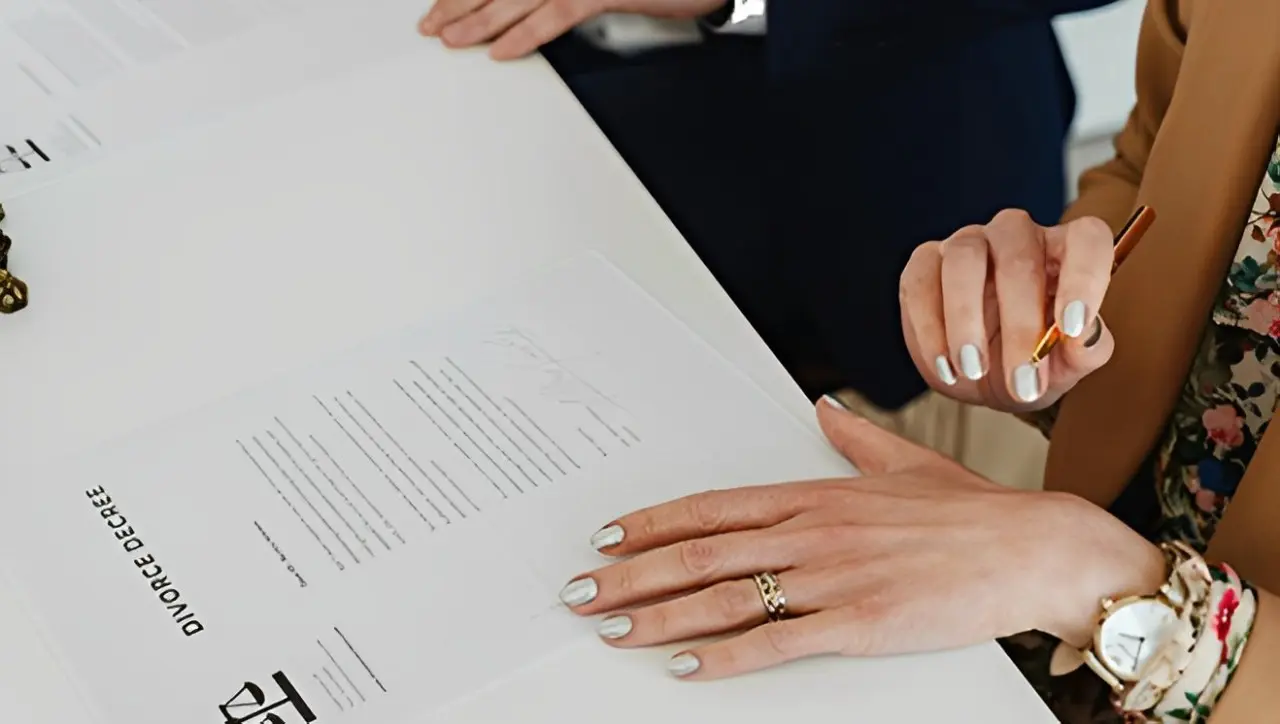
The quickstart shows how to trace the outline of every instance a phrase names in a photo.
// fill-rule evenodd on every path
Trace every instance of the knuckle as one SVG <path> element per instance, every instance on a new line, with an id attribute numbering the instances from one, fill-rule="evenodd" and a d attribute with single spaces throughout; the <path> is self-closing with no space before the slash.
<path id="1" fill-rule="evenodd" d="M 885 588 L 881 587 L 879 591 L 863 596 L 853 606 L 859 620 L 870 621 L 882 621 L 893 613 L 894 607 L 892 596 L 886 592 Z"/>
<path id="2" fill-rule="evenodd" d="M 913 250 L 899 277 L 899 294 L 901 299 L 909 294 L 911 290 L 919 286 L 928 278 L 930 269 L 934 268 L 941 256 L 943 243 L 935 240 L 920 245 Z"/>
<path id="3" fill-rule="evenodd" d="M 956 236 L 946 243 L 943 249 L 944 264 L 948 261 L 958 261 L 967 262 L 979 257 L 985 258 L 987 254 L 987 243 L 985 237 L 975 235 Z"/>
<path id="4" fill-rule="evenodd" d="M 980 224 L 969 224 L 959 229 L 953 233 L 949 240 L 958 240 L 962 238 L 966 238 L 981 237 L 985 235 L 985 227 Z"/>
<path id="5" fill-rule="evenodd" d="M 624 565 L 618 567 L 614 573 L 612 589 L 614 597 L 623 600 L 629 600 L 636 590 L 636 583 L 635 574 L 630 566 Z"/>
<path id="6" fill-rule="evenodd" d="M 828 519 L 833 512 L 839 511 L 851 492 L 850 480 L 836 479 L 825 485 L 815 486 L 806 491 L 803 498 L 803 511 L 789 521 L 795 524 L 798 531 L 808 528 L 812 533 L 822 534 L 822 530 L 813 530 L 822 527 L 822 522 Z M 851 428 L 856 435 L 874 434 L 877 427 L 876 423 L 868 419 L 859 417 L 851 421 Z"/>
<path id="7" fill-rule="evenodd" d="M 943 246 L 942 241 L 930 241 L 919 245 L 912 252 L 908 260 L 907 267 L 909 269 L 919 265 L 921 263 L 931 260 L 939 255 Z"/>
<path id="8" fill-rule="evenodd" d="M 799 650 L 800 641 L 795 629 L 782 623 L 772 623 L 764 625 L 760 629 L 764 642 L 772 652 L 781 657 L 791 657 Z"/>
<path id="9" fill-rule="evenodd" d="M 890 596 L 880 593 L 868 595 L 851 606 L 849 611 L 852 617 L 863 624 L 846 633 L 842 638 L 839 647 L 839 653 L 848 656 L 870 656 L 884 651 L 892 646 L 892 642 L 885 640 L 884 631 L 893 627 L 888 626 L 899 614 Z"/>
<path id="10" fill-rule="evenodd" d="M 1078 218 L 1074 223 L 1075 227 L 1080 231 L 1081 235 L 1096 242 L 1110 246 L 1112 241 L 1112 233 L 1109 225 L 1099 217 L 1089 216 Z"/>
<path id="11" fill-rule="evenodd" d="M 968 341 L 969 337 L 964 333 L 972 327 L 981 326 L 983 321 L 978 306 L 978 301 L 964 297 L 947 297 L 945 315 L 948 326 L 952 328 L 951 335 L 957 337 L 952 340 L 952 345 L 958 347 L 962 343 Z"/>
<path id="12" fill-rule="evenodd" d="M 724 524 L 727 514 L 725 509 L 715 497 L 707 495 L 701 495 L 688 498 L 688 515 L 699 531 L 711 531 L 720 530 Z"/>
<path id="13" fill-rule="evenodd" d="M 1005 254 L 998 267 L 1006 276 L 1022 279 L 1026 279 L 1043 276 L 1045 272 L 1043 259 L 1036 253 L 1034 249 L 1023 246 L 1019 246 Z"/>
<path id="14" fill-rule="evenodd" d="M 1034 221 L 1028 212 L 1022 209 L 1013 208 L 1010 208 L 999 211 L 992 219 L 991 224 L 996 225 L 1019 226 L 1034 225 Z"/>
<path id="15" fill-rule="evenodd" d="M 590 0 L 553 0 L 547 4 L 548 18 L 554 26 L 571 26 L 576 24 L 579 19 L 587 17 L 591 14 L 589 10 Z"/>
<path id="16" fill-rule="evenodd" d="M 637 519 L 628 528 L 638 531 L 643 540 L 653 540 L 660 536 L 662 532 L 662 527 L 659 523 L 657 517 L 648 513 L 640 513 L 636 515 Z"/>
<path id="17" fill-rule="evenodd" d="M 669 633 L 672 620 L 667 611 L 665 606 L 654 606 L 645 612 L 643 624 L 648 636 L 657 640 L 665 640 Z"/>
<path id="18" fill-rule="evenodd" d="M 750 668 L 751 656 L 738 645 L 731 644 L 708 648 L 703 654 L 704 664 L 713 660 L 717 669 L 723 671 L 740 671 Z"/>
<path id="19" fill-rule="evenodd" d="M 714 545 L 704 539 L 696 539 L 680 543 L 678 547 L 679 558 L 685 570 L 697 579 L 704 579 L 714 574 L 719 566 L 719 552 Z"/>
<path id="20" fill-rule="evenodd" d="M 712 589 L 712 604 L 716 614 L 724 620 L 733 621 L 739 620 L 757 608 L 763 611 L 763 606 L 756 591 L 740 585 L 725 584 Z"/>
<path id="21" fill-rule="evenodd" d="M 945 323 L 949 326 L 959 323 L 965 325 L 981 321 L 982 305 L 985 301 L 983 295 L 987 280 L 985 266 L 981 270 L 969 268 L 952 267 L 943 277 L 942 284 L 943 291 L 942 308 Z"/>

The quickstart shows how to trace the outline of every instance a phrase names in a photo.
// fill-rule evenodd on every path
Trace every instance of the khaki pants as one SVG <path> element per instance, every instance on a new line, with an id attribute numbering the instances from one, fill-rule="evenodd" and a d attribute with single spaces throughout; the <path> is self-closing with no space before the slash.
<path id="1" fill-rule="evenodd" d="M 880 426 L 948 456 L 995 482 L 1022 489 L 1041 489 L 1043 484 L 1043 474 L 1048 444 L 1038 430 L 1008 414 L 962 404 L 932 392 L 927 393 L 897 413 L 888 413 L 873 406 L 856 393 L 846 390 L 838 396 L 853 410 Z"/>

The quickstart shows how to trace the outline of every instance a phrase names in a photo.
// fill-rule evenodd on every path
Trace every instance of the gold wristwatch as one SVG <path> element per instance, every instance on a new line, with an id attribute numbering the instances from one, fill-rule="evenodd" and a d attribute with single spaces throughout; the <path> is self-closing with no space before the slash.
<path id="1" fill-rule="evenodd" d="M 1208 566 L 1198 552 L 1184 544 L 1178 542 L 1161 544 L 1168 566 L 1168 579 L 1155 594 L 1129 597 L 1117 600 L 1103 599 L 1102 608 L 1091 644 L 1079 652 L 1062 643 L 1055 653 L 1051 670 L 1058 675 L 1076 669 L 1081 662 L 1087 665 L 1112 689 L 1114 703 L 1121 712 L 1143 713 L 1155 706 L 1163 695 L 1180 677 L 1190 661 L 1191 652 L 1206 623 L 1209 591 L 1212 581 Z"/>

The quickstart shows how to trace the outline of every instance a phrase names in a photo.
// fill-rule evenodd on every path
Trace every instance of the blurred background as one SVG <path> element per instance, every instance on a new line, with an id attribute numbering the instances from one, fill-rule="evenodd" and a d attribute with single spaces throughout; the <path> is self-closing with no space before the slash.
<path id="1" fill-rule="evenodd" d="M 1074 196 L 1075 179 L 1081 170 L 1108 158 L 1111 153 L 1111 138 L 1121 127 L 1134 101 L 1133 79 L 1136 45 L 1144 0 L 1120 0 L 1113 5 L 1057 19 L 1055 24 L 1078 94 L 1078 106 L 1067 155 L 1068 191 Z"/>
<path id="2" fill-rule="evenodd" d="M 1024 488 L 1040 487 L 1047 444 L 1038 431 L 1009 416 L 957 403 L 928 390 L 905 349 L 898 307 L 898 277 L 914 247 L 1010 208 L 1025 209 L 1039 224 L 1055 224 L 1084 170 L 1111 157 L 1113 140 L 1133 106 L 1136 45 L 1146 0 L 912 0 L 774 0 L 766 18 L 762 0 L 731 0 L 734 8 L 754 6 L 755 26 L 718 26 L 617 14 L 597 16 L 542 51 L 806 394 L 836 393 L 854 409 L 893 431 L 947 454 L 993 480 Z"/>

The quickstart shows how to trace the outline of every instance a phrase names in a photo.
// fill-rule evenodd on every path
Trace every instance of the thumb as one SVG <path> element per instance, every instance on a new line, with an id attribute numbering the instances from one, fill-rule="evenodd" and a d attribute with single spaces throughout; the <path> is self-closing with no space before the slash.
<path id="1" fill-rule="evenodd" d="M 1055 349 L 1050 358 L 1050 363 L 1053 367 L 1050 378 L 1050 384 L 1055 397 L 1065 393 L 1072 388 L 1085 377 L 1099 369 L 1109 361 L 1114 351 L 1115 343 L 1114 337 L 1100 316 L 1095 316 L 1093 325 L 1089 331 L 1077 339 L 1067 339 Z"/>
<path id="2" fill-rule="evenodd" d="M 818 422 L 829 442 L 864 475 L 879 475 L 897 472 L 935 461 L 940 455 L 884 429 L 849 410 L 845 405 L 832 395 L 824 395 L 817 407 Z"/>

